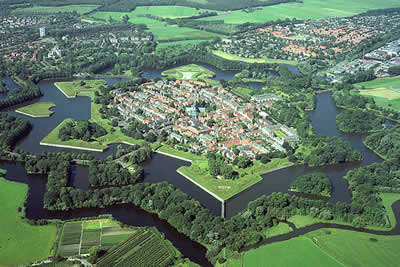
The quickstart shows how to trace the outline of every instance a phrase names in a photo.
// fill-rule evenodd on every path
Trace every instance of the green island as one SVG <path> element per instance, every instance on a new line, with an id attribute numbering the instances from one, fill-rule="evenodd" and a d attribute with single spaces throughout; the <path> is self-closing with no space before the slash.
<path id="1" fill-rule="evenodd" d="M 17 109 L 16 112 L 19 113 L 29 116 L 34 117 L 50 117 L 54 112 L 49 109 L 56 106 L 55 105 L 55 104 L 51 102 L 40 102 L 22 107 Z"/>
<path id="2" fill-rule="evenodd" d="M 179 168 L 178 172 L 203 187 L 221 200 L 227 200 L 237 194 L 259 182 L 262 180 L 261 174 L 273 171 L 282 168 L 288 167 L 294 165 L 286 158 L 281 159 L 277 158 L 272 159 L 269 163 L 265 164 L 255 160 L 252 166 L 244 169 L 234 167 L 234 170 L 239 173 L 239 178 L 235 179 L 218 179 L 214 177 L 209 173 L 208 164 L 208 159 L 203 155 L 196 155 L 192 153 L 178 150 L 167 145 L 163 145 L 156 151 L 162 153 L 191 161 L 192 165 L 188 167 L 184 166 Z"/>
<path id="3" fill-rule="evenodd" d="M 379 78 L 371 81 L 363 82 L 354 84 L 358 94 L 365 96 L 372 97 L 375 101 L 376 105 L 380 107 L 392 109 L 400 111 L 400 75 L 395 77 L 383 78 Z"/>
<path id="4" fill-rule="evenodd" d="M 327 175 L 323 173 L 315 172 L 310 174 L 305 175 L 298 177 L 295 181 L 294 180 L 290 186 L 290 190 L 297 192 L 317 195 L 326 196 L 330 196 L 331 194 L 331 184 Z"/>
<path id="5" fill-rule="evenodd" d="M 215 73 L 205 68 L 195 64 L 188 64 L 190 65 L 185 65 L 180 67 L 169 69 L 165 71 L 162 72 L 162 75 L 171 78 L 189 80 L 191 79 L 196 80 L 207 80 L 214 77 Z"/>
<path id="6" fill-rule="evenodd" d="M 63 146 L 75 149 L 80 149 L 92 151 L 103 151 L 107 148 L 109 144 L 116 143 L 121 143 L 125 142 L 131 144 L 143 144 L 145 140 L 138 140 L 127 136 L 121 133 L 120 127 L 113 127 L 110 120 L 103 118 L 100 112 L 101 104 L 97 104 L 94 102 L 95 92 L 99 92 L 99 88 L 105 84 L 105 81 L 99 80 L 87 80 L 83 86 L 77 86 L 77 82 L 69 82 L 57 83 L 60 89 L 61 90 L 65 90 L 68 94 L 78 96 L 87 96 L 91 97 L 91 122 L 95 122 L 105 128 L 107 132 L 107 134 L 98 138 L 94 138 L 94 141 L 89 142 L 81 140 L 75 139 L 63 141 L 59 138 L 59 130 L 68 123 L 72 121 L 72 119 L 66 119 L 52 131 L 43 139 L 41 140 L 41 144 L 51 146 Z"/>
<path id="7" fill-rule="evenodd" d="M 296 66 L 298 63 L 297 61 L 289 60 L 278 59 L 260 58 L 246 58 L 234 55 L 220 51 L 212 51 L 213 54 L 219 57 L 229 60 L 236 61 L 240 61 L 250 63 L 270 63 L 283 64 L 292 65 Z"/>
<path id="8" fill-rule="evenodd" d="M 0 177 L 0 186 L 1 190 L 0 199 L 0 214 L 8 216 L 2 216 L 0 223 L 0 260 L 1 264 L 12 265 L 28 264 L 35 261 L 47 258 L 50 254 L 54 254 L 54 244 L 56 240 L 57 230 L 55 225 L 35 226 L 28 223 L 24 217 L 24 203 L 27 196 L 28 189 L 28 185 L 8 181 Z M 0 176 L 6 173 L 4 170 L 0 170 Z M 18 258 L 14 256 L 18 254 Z"/>
<path id="9" fill-rule="evenodd" d="M 87 80 L 83 81 L 63 82 L 56 82 L 55 85 L 67 98 L 74 98 L 78 96 L 84 96 L 88 93 L 93 93 L 96 91 L 98 91 L 100 86 L 106 86 L 106 82 L 103 80 Z"/>

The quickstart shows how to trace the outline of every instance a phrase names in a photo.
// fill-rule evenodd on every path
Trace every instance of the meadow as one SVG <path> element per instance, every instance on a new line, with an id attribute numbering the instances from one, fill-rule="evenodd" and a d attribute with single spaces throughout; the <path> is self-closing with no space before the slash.
<path id="1" fill-rule="evenodd" d="M 48 258 L 51 253 L 52 248 L 56 240 L 57 230 L 56 225 L 36 226 L 31 225 L 22 219 L 24 215 L 23 208 L 28 191 L 28 186 L 24 184 L 8 181 L 0 177 L 0 214 L 8 216 L 1 216 L 0 225 L 0 263 L 6 265 L 17 265 L 26 264 Z"/>
<path id="2" fill-rule="evenodd" d="M 17 109 L 16 112 L 25 114 L 26 115 L 34 117 L 48 117 L 55 112 L 49 110 L 50 108 L 55 107 L 55 104 L 51 102 L 39 102 L 33 104 L 22 107 Z"/>
<path id="3" fill-rule="evenodd" d="M 379 1 L 371 0 L 327 0 L 323 1 L 317 0 L 303 0 L 302 3 L 287 3 L 276 5 L 263 7 L 256 11 L 255 12 L 247 13 L 241 10 L 231 12 L 223 13 L 218 16 L 203 18 L 199 20 L 206 20 L 210 21 L 215 20 L 222 20 L 226 23 L 241 24 L 248 22 L 253 23 L 264 23 L 270 21 L 274 21 L 279 19 L 283 20 L 288 18 L 291 19 L 295 18 L 300 19 L 315 19 L 331 17 L 338 17 L 351 16 L 370 10 L 387 8 L 400 7 L 400 2 L 396 0 Z"/>
<path id="4" fill-rule="evenodd" d="M 57 88 L 63 92 L 65 96 L 72 97 L 76 97 L 79 93 L 86 92 L 93 92 L 99 90 L 100 86 L 107 86 L 107 83 L 103 80 L 91 80 L 81 81 L 77 80 L 79 81 L 67 82 L 56 82 L 55 84 Z"/>
<path id="5" fill-rule="evenodd" d="M 71 12 L 75 11 L 82 15 L 82 14 L 86 14 L 99 7 L 98 5 L 68 5 L 64 6 L 38 6 L 23 8 L 19 8 L 15 9 L 12 13 L 14 15 L 21 15 L 40 14 L 52 14 L 60 12 Z"/>
<path id="6" fill-rule="evenodd" d="M 156 50 L 157 48 L 157 52 L 158 51 L 162 49 L 167 48 L 171 46 L 189 46 L 198 44 L 204 42 L 206 42 L 206 40 L 184 40 L 182 41 L 177 41 L 167 42 L 163 42 L 158 44 Z"/>
<path id="7" fill-rule="evenodd" d="M 213 78 L 215 75 L 215 73 L 207 69 L 195 64 L 188 64 L 190 65 L 186 65 L 175 68 L 169 69 L 165 71 L 161 72 L 163 76 L 167 76 L 171 78 L 180 79 L 184 79 L 188 80 L 191 79 L 200 80 L 204 78 L 206 79 L 209 78 Z"/>
<path id="8" fill-rule="evenodd" d="M 387 78 L 379 78 L 371 81 L 360 83 L 355 84 L 355 88 L 359 91 L 353 91 L 362 95 L 372 97 L 375 101 L 378 106 L 386 108 L 391 108 L 400 111 L 400 76 L 395 77 Z"/>
<path id="9" fill-rule="evenodd" d="M 213 33 L 194 29 L 186 27 L 179 27 L 175 25 L 169 25 L 164 22 L 146 17 L 136 16 L 142 14 L 147 14 L 146 12 L 142 13 L 144 9 L 137 9 L 129 13 L 119 12 L 98 12 L 90 16 L 96 19 L 101 19 L 105 21 L 109 21 L 110 16 L 113 20 L 122 21 L 123 16 L 128 15 L 129 17 L 129 22 L 135 24 L 146 24 L 148 31 L 152 32 L 156 36 L 156 40 L 162 42 L 172 42 L 188 40 L 206 40 L 223 36 L 218 34 Z M 176 15 L 182 7 L 170 7 L 171 10 L 168 12 L 170 16 Z M 158 9 L 162 7 L 157 6 Z M 161 15 L 159 10 L 158 14 Z"/>
<path id="10" fill-rule="evenodd" d="M 183 152 L 166 145 L 164 145 L 158 149 L 158 151 L 184 158 L 192 161 L 192 165 L 181 167 L 177 170 L 181 173 L 202 186 L 220 198 L 226 200 L 257 183 L 262 180 L 260 174 L 274 169 L 291 165 L 287 158 L 281 159 L 277 158 L 273 159 L 268 164 L 263 164 L 259 161 L 254 161 L 253 166 L 244 169 L 234 168 L 235 171 L 239 173 L 239 177 L 233 180 L 229 179 L 217 179 L 210 174 L 208 170 L 208 159 L 203 155 L 199 156 L 188 152 Z"/>
<path id="11" fill-rule="evenodd" d="M 107 250 L 116 245 L 128 239 L 131 235 L 137 231 L 137 229 L 131 228 L 122 228 L 119 223 L 111 219 L 100 219 L 98 220 L 93 220 L 73 222 L 68 222 L 64 224 L 61 238 L 60 240 L 58 252 L 60 256 L 65 257 L 85 254 L 89 254 L 91 247 L 98 247 L 104 250 Z"/>

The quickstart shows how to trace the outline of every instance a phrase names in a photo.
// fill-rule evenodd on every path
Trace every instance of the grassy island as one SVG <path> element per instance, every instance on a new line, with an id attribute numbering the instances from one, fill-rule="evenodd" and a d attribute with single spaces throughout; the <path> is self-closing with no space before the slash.
<path id="1" fill-rule="evenodd" d="M 217 179 L 210 174 L 208 168 L 208 159 L 203 155 L 196 155 L 189 152 L 185 152 L 177 150 L 169 146 L 165 145 L 158 149 L 158 151 L 173 156 L 189 160 L 193 163 L 188 167 L 186 166 L 179 168 L 178 172 L 190 180 L 204 188 L 211 194 L 222 200 L 226 200 L 241 192 L 262 180 L 261 174 L 280 168 L 290 166 L 292 165 L 287 158 L 282 159 L 276 158 L 272 159 L 270 163 L 264 164 L 259 161 L 254 161 L 253 166 L 243 169 L 234 167 L 234 170 L 239 173 L 238 177 L 235 179 Z"/>
<path id="2" fill-rule="evenodd" d="M 28 264 L 35 261 L 46 259 L 49 255 L 56 239 L 56 225 L 36 226 L 30 225 L 21 218 L 24 216 L 23 206 L 28 192 L 28 186 L 24 184 L 8 181 L 0 177 L 0 214 L 4 215 L 0 221 L 0 260 L 1 264 L 12 265 Z M 0 175 L 6 173 L 0 169 Z"/>
<path id="3" fill-rule="evenodd" d="M 195 64 L 188 64 L 190 65 L 185 65 L 180 67 L 169 69 L 163 72 L 162 71 L 162 75 L 177 79 L 184 79 L 188 80 L 192 79 L 197 80 L 213 78 L 215 75 L 215 73 L 205 68 Z"/>
<path id="4" fill-rule="evenodd" d="M 62 88 L 74 88 L 74 94 L 80 96 L 87 96 L 91 97 L 91 119 L 90 121 L 98 124 L 106 129 L 107 134 L 98 138 L 94 138 L 93 141 L 87 142 L 80 140 L 74 139 L 66 141 L 62 141 L 59 137 L 59 130 L 66 124 L 72 121 L 72 119 L 66 119 L 44 138 L 41 142 L 42 145 L 65 147 L 66 148 L 99 151 L 106 149 L 109 144 L 116 143 L 143 144 L 145 140 L 138 140 L 127 136 L 122 133 L 119 127 L 113 127 L 110 120 L 102 118 L 100 111 L 101 106 L 103 105 L 94 103 L 94 92 L 99 90 L 99 86 L 105 85 L 105 81 L 99 80 L 92 81 L 90 80 L 85 81 L 86 85 L 81 87 L 75 87 L 77 81 L 71 82 L 62 82 Z"/>
<path id="5" fill-rule="evenodd" d="M 51 102 L 39 102 L 37 103 L 36 103 L 19 108 L 15 111 L 18 113 L 33 117 L 50 117 L 54 112 L 49 110 L 50 108 L 55 107 L 55 104 Z"/>

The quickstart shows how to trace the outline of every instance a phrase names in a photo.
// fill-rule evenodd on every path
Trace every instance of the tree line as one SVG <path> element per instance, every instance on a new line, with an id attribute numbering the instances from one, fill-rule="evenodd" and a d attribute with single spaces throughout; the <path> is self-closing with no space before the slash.
<path id="1" fill-rule="evenodd" d="M 318 195 L 326 196 L 330 196 L 331 192 L 331 184 L 328 177 L 325 173 L 314 172 L 314 173 L 304 175 L 297 178 L 296 179 L 296 180 L 291 183 L 290 188 L 291 189 L 297 192 Z"/>
<path id="2" fill-rule="evenodd" d="M 28 134 L 31 130 L 32 126 L 30 122 L 21 118 L 16 117 L 4 112 L 0 112 L 0 147 L 3 149 L 8 150 L 12 149 L 17 142 Z"/>
<path id="3" fill-rule="evenodd" d="M 105 186 L 119 186 L 124 185 L 133 184 L 137 182 L 144 177 L 144 169 L 137 165 L 132 166 L 129 170 L 123 167 L 119 164 L 114 162 L 96 161 L 91 161 L 89 165 L 89 182 L 92 187 Z"/>
<path id="4" fill-rule="evenodd" d="M 375 113 L 362 111 L 363 110 L 346 110 L 336 116 L 336 123 L 339 130 L 343 132 L 350 133 L 363 133 L 377 130 L 382 129 L 384 121 L 381 117 L 378 117 Z"/>

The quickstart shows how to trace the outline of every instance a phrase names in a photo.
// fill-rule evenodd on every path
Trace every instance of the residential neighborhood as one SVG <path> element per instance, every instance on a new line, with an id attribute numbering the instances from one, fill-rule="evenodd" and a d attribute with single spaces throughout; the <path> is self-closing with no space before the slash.
<path id="1" fill-rule="evenodd" d="M 164 132 L 168 133 L 169 137 L 177 141 L 177 147 L 183 144 L 188 144 L 190 151 L 198 153 L 216 151 L 225 156 L 232 159 L 240 155 L 245 155 L 254 159 L 256 155 L 273 151 L 286 151 L 285 144 L 292 145 L 300 140 L 295 130 L 276 122 L 267 114 L 273 103 L 280 100 L 276 95 L 270 94 L 254 96 L 251 102 L 246 102 L 226 89 L 202 82 L 191 80 L 162 81 L 154 82 L 149 82 L 142 85 L 141 90 L 127 93 L 115 92 L 114 103 L 125 120 L 137 120 L 147 125 L 157 134 Z"/>

